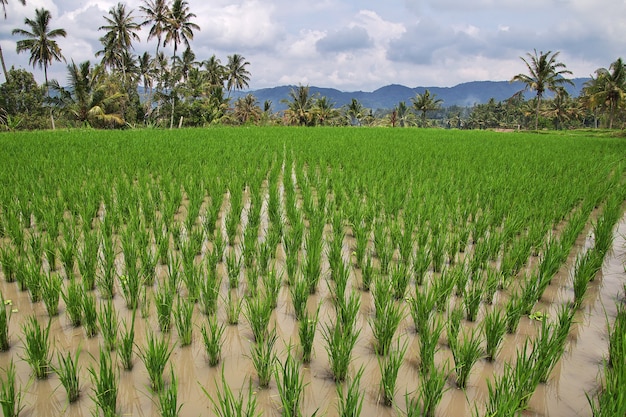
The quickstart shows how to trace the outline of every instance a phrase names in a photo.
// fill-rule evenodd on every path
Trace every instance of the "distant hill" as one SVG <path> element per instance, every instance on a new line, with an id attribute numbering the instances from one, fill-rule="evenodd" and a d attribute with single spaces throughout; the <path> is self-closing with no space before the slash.
<path id="1" fill-rule="evenodd" d="M 498 101 L 506 100 L 524 88 L 520 82 L 512 83 L 505 81 L 476 81 L 459 84 L 453 87 L 418 87 L 412 88 L 395 84 L 384 86 L 372 92 L 355 91 L 351 92 L 345 92 L 335 89 L 310 86 L 310 94 L 324 96 L 331 100 L 338 108 L 350 103 L 353 98 L 357 99 L 363 106 L 374 110 L 381 109 L 392 109 L 401 101 L 405 101 L 410 106 L 410 99 L 417 94 L 422 94 L 427 89 L 439 99 L 443 99 L 443 106 L 447 107 L 455 105 L 466 107 L 486 103 L 492 98 Z M 279 86 L 277 87 L 246 91 L 236 91 L 231 95 L 235 99 L 250 93 L 256 97 L 261 105 L 267 100 L 271 100 L 273 111 L 280 111 L 286 109 L 286 105 L 280 101 L 288 98 L 290 90 L 298 87 L 294 86 Z M 566 86 L 569 93 L 573 96 L 578 96 L 582 90 L 583 84 L 590 78 L 578 78 L 573 80 L 575 86 Z M 527 93 L 526 97 L 531 98 L 535 93 Z"/>

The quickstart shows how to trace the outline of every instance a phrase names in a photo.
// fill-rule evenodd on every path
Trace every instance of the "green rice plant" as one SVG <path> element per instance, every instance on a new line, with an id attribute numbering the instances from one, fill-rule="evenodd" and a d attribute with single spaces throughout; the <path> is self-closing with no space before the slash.
<path id="1" fill-rule="evenodd" d="M 355 221 L 352 225 L 352 229 L 355 239 L 355 253 L 356 261 L 357 265 L 361 265 L 364 261 L 367 250 L 368 243 L 371 232 L 365 223 L 360 221 L 360 218 L 359 221 Z"/>
<path id="2" fill-rule="evenodd" d="M 27 261 L 25 256 L 21 255 L 17 257 L 16 262 L 15 280 L 17 284 L 20 291 L 28 291 L 28 284 L 29 274 Z"/>
<path id="3" fill-rule="evenodd" d="M 506 304 L 506 311 L 505 318 L 506 316 L 507 333 L 512 334 L 516 332 L 520 319 L 522 315 L 522 302 L 518 292 L 513 292 Z"/>
<path id="4" fill-rule="evenodd" d="M 49 271 L 57 271 L 56 265 L 57 257 L 57 246 L 55 240 L 55 238 L 48 234 L 46 234 L 43 240 L 43 248 L 48 265 Z"/>
<path id="5" fill-rule="evenodd" d="M 463 299 L 463 303 L 465 308 L 466 315 L 466 319 L 471 322 L 473 322 L 476 320 L 480 306 L 481 299 L 483 295 L 483 285 L 482 280 L 474 280 L 469 289 L 466 293 Z"/>
<path id="6" fill-rule="evenodd" d="M 438 350 L 438 343 L 444 324 L 436 315 L 434 319 L 424 327 L 420 333 L 420 347 L 419 370 L 422 375 L 430 374 L 435 368 L 435 361 L 434 363 L 435 354 Z"/>
<path id="7" fill-rule="evenodd" d="M 416 285 L 421 286 L 423 283 L 429 268 L 431 261 L 431 257 L 430 250 L 429 247 L 419 246 L 415 253 L 413 257 L 412 269 L 414 277 L 415 277 Z"/>
<path id="8" fill-rule="evenodd" d="M 151 389 L 156 393 L 160 392 L 164 387 L 163 372 L 173 350 L 173 345 L 171 348 L 170 345 L 169 340 L 164 337 L 157 338 L 152 331 L 149 331 L 147 335 L 146 343 L 144 347 L 138 347 L 138 355 L 141 359 L 148 373 Z"/>
<path id="9" fill-rule="evenodd" d="M 178 295 L 176 306 L 174 310 L 174 319 L 181 347 L 188 346 L 191 344 L 193 336 L 193 318 L 194 304 L 192 300 L 188 298 L 182 298 Z"/>
<path id="10" fill-rule="evenodd" d="M 304 316 L 306 312 L 308 297 L 309 299 L 309 290 L 307 281 L 299 274 L 298 277 L 294 280 L 293 284 L 289 288 L 290 292 L 296 320 L 300 321 Z"/>
<path id="11" fill-rule="evenodd" d="M 371 283 L 373 279 L 374 275 L 374 270 L 371 256 L 367 255 L 361 265 L 361 272 L 362 290 L 366 292 L 370 290 Z"/>
<path id="12" fill-rule="evenodd" d="M 418 390 L 418 401 L 422 403 L 422 412 L 420 415 L 424 417 L 434 417 L 438 406 L 446 390 L 445 387 L 448 373 L 447 365 L 440 367 L 433 366 L 428 373 L 420 373 L 422 381 Z"/>
<path id="13" fill-rule="evenodd" d="M 434 293 L 435 299 L 435 307 L 438 312 L 445 312 L 447 309 L 449 300 L 456 284 L 456 279 L 457 275 L 446 269 L 438 278 L 434 279 L 431 289 Z"/>
<path id="14" fill-rule="evenodd" d="M 275 378 L 282 407 L 282 415 L 286 417 L 298 417 L 302 416 L 301 405 L 303 398 L 305 384 L 304 383 L 299 364 L 292 354 L 290 345 L 287 349 L 287 356 L 284 362 L 278 361 L 278 366 L 275 367 Z"/>
<path id="15" fill-rule="evenodd" d="M 347 300 L 343 300 L 335 305 L 335 307 L 337 322 L 344 332 L 351 334 L 356 325 L 357 318 L 360 308 L 361 297 L 356 292 L 352 292 L 347 298 Z"/>
<path id="16" fill-rule="evenodd" d="M 158 393 L 158 397 L 159 401 L 158 406 L 160 417 L 178 417 L 182 408 L 182 404 L 178 404 L 178 382 L 175 374 L 173 365 L 170 362 L 170 384 Z"/>
<path id="17" fill-rule="evenodd" d="M 506 417 L 518 415 L 521 410 L 520 404 L 524 401 L 520 396 L 521 394 L 516 385 L 514 374 L 514 368 L 509 364 L 505 362 L 503 375 L 496 377 L 494 381 L 487 380 L 488 398 L 486 402 L 486 408 L 485 415 L 497 417 Z M 478 411 L 473 414 L 477 415 Z"/>
<path id="18" fill-rule="evenodd" d="M 319 281 L 321 274 L 321 263 L 322 241 L 316 239 L 309 234 L 305 241 L 305 247 L 306 255 L 302 264 L 302 272 L 304 277 L 308 284 L 310 294 L 316 294 Z"/>
<path id="19" fill-rule="evenodd" d="M 532 353 L 535 372 L 540 383 L 546 383 L 550 373 L 560 359 L 564 351 L 573 314 L 571 315 L 567 306 L 561 308 L 559 316 L 560 318 L 558 324 L 547 323 L 546 319 L 542 320 L 539 333 L 532 343 Z"/>
<path id="20" fill-rule="evenodd" d="M 81 284 L 76 279 L 72 278 L 64 291 L 61 295 L 66 306 L 66 312 L 71 323 L 75 328 L 81 325 L 83 317 L 83 306 L 84 290 Z"/>
<path id="21" fill-rule="evenodd" d="M 282 284 L 282 275 L 275 270 L 270 270 L 267 274 L 263 276 L 263 282 L 265 291 L 265 295 L 272 310 L 276 308 L 278 303 L 278 298 Z"/>
<path id="22" fill-rule="evenodd" d="M 154 235 L 155 239 L 156 249 L 157 252 L 156 257 L 158 261 L 162 264 L 166 263 L 169 257 L 170 243 L 170 234 L 158 227 Z"/>
<path id="23" fill-rule="evenodd" d="M 608 327 L 609 334 L 608 353 L 607 366 L 614 368 L 619 367 L 626 351 L 626 307 L 619 303 L 615 305 L 617 306 L 616 316 L 612 328 Z"/>
<path id="24" fill-rule="evenodd" d="M 48 313 L 49 317 L 53 317 L 58 315 L 59 307 L 59 302 L 62 291 L 62 285 L 63 281 L 62 277 L 55 273 L 53 274 L 49 272 L 45 275 L 41 283 L 42 297 Z"/>
<path id="25" fill-rule="evenodd" d="M 46 278 L 41 272 L 39 263 L 29 260 L 26 267 L 25 283 L 30 295 L 31 302 L 36 303 L 41 301 L 42 295 L 42 281 Z"/>
<path id="26" fill-rule="evenodd" d="M 219 294 L 219 290 L 221 286 L 221 278 L 214 269 L 207 269 L 200 291 L 200 300 L 203 310 L 206 315 L 214 314 L 217 310 Z"/>
<path id="27" fill-rule="evenodd" d="M 507 318 L 505 314 L 502 314 L 502 310 L 498 308 L 494 308 L 485 315 L 482 324 L 482 329 L 484 333 L 486 342 L 485 352 L 486 354 L 486 359 L 490 361 L 494 361 L 499 350 L 502 340 L 507 329 Z"/>
<path id="28" fill-rule="evenodd" d="M 7 307 L 7 303 L 4 298 L 2 292 L 0 292 L 0 352 L 7 351 L 10 347 L 10 339 L 9 324 L 11 317 L 12 313 L 12 309 Z"/>
<path id="29" fill-rule="evenodd" d="M 256 246 L 258 239 L 258 224 L 256 230 L 253 225 L 248 224 L 244 230 L 242 245 L 241 244 L 242 251 L 243 263 L 245 268 L 250 268 L 254 263 L 255 256 L 256 252 Z"/>
<path id="30" fill-rule="evenodd" d="M 203 339 L 206 354 L 208 358 L 209 366 L 213 367 L 217 365 L 221 358 L 222 347 L 224 342 L 223 335 L 225 328 L 222 324 L 219 324 L 216 315 L 210 315 L 207 320 L 207 325 L 201 327 L 201 332 Z"/>
<path id="31" fill-rule="evenodd" d="M 94 290 L 96 283 L 96 275 L 98 263 L 98 258 L 99 242 L 96 233 L 85 233 L 82 251 L 78 252 L 78 265 L 84 289 L 88 291 Z"/>
<path id="32" fill-rule="evenodd" d="M 462 389 L 466 388 L 471 370 L 478 359 L 480 359 L 483 354 L 481 346 L 481 341 L 480 332 L 473 330 L 470 335 L 464 332 L 463 335 L 462 341 L 451 344 L 451 349 L 455 365 L 455 372 L 457 376 L 456 381 L 458 387 Z"/>
<path id="33" fill-rule="evenodd" d="M 6 370 L 6 381 L 4 378 L 0 378 L 0 407 L 2 410 L 4 417 L 18 417 L 25 406 L 22 403 L 23 395 L 21 387 L 17 387 L 17 376 L 14 362 L 12 357 Z"/>
<path id="34" fill-rule="evenodd" d="M 99 330 L 98 327 L 98 315 L 96 307 L 96 297 L 92 294 L 84 294 L 83 297 L 82 307 L 83 311 L 83 323 L 87 337 L 89 338 L 93 337 L 97 335 Z"/>
<path id="35" fill-rule="evenodd" d="M 144 245 L 140 253 L 141 267 L 140 273 L 142 278 L 143 284 L 147 286 L 152 286 L 154 283 L 156 275 L 156 267 L 159 260 L 158 255 L 153 252 L 151 243 Z M 166 258 L 167 260 L 167 253 Z"/>
<path id="36" fill-rule="evenodd" d="M 59 245 L 59 249 L 60 259 L 64 269 L 65 273 L 68 277 L 74 273 L 74 269 L 76 256 L 76 248 L 75 243 L 73 239 L 69 238 L 70 239 L 63 239 L 61 244 Z"/>
<path id="37" fill-rule="evenodd" d="M 484 302 L 491 305 L 493 302 L 495 294 L 498 288 L 500 288 L 502 284 L 502 277 L 501 273 L 494 268 L 487 268 L 487 275 L 484 281 L 484 293 L 482 298 Z"/>
<path id="38" fill-rule="evenodd" d="M 350 267 L 343 262 L 341 259 L 336 266 L 333 275 L 334 286 L 330 281 L 331 280 L 327 281 L 334 303 L 341 303 L 345 298 L 347 287 L 350 277 Z"/>
<path id="39" fill-rule="evenodd" d="M 578 309 L 582 304 L 583 298 L 587 290 L 589 283 L 594 280 L 597 273 L 602 267 L 603 258 L 599 253 L 594 250 L 589 250 L 583 255 L 579 255 L 576 260 L 573 277 L 574 299 L 574 307 Z"/>
<path id="40" fill-rule="evenodd" d="M 16 278 L 17 266 L 17 252 L 12 246 L 8 245 L 4 245 L 3 247 L 0 247 L 0 264 L 2 267 L 2 271 L 6 282 L 14 282 Z"/>
<path id="41" fill-rule="evenodd" d="M 427 330 L 432 314 L 435 308 L 436 299 L 435 298 L 435 293 L 431 288 L 427 287 L 422 288 L 416 287 L 414 296 L 410 298 L 409 303 L 410 311 L 415 327 L 417 333 L 422 333 Z"/>
<path id="42" fill-rule="evenodd" d="M 257 265 L 254 264 L 248 268 L 244 268 L 244 276 L 246 283 L 246 292 L 248 296 L 253 296 L 258 293 L 259 289 L 259 279 L 260 275 L 259 273 L 259 269 Z"/>
<path id="43" fill-rule="evenodd" d="M 152 301 L 152 297 L 148 297 L 148 291 L 146 286 L 143 286 L 140 291 L 140 301 L 139 299 L 140 307 L 140 311 L 141 317 L 145 319 L 150 317 L 150 313 Z"/>
<path id="44" fill-rule="evenodd" d="M 100 303 L 100 310 L 98 316 L 98 321 L 100 329 L 102 333 L 105 349 L 109 351 L 115 350 L 117 346 L 118 324 L 118 316 L 117 311 L 112 301 L 110 299 Z"/>
<path id="45" fill-rule="evenodd" d="M 227 312 L 227 320 L 229 325 L 235 325 L 239 324 L 239 321 L 244 299 L 240 298 L 235 291 L 228 291 L 227 304 L 226 308 Z"/>
<path id="46" fill-rule="evenodd" d="M 448 346 L 452 349 L 458 338 L 458 334 L 460 330 L 460 325 L 464 315 L 464 312 L 461 306 L 456 306 L 448 315 L 446 331 L 447 334 Z"/>
<path id="47" fill-rule="evenodd" d="M 174 289 L 178 291 L 181 278 L 181 274 L 180 272 L 182 268 L 181 265 L 181 258 L 175 254 L 170 256 L 167 266 L 167 281 L 170 289 Z"/>
<path id="48" fill-rule="evenodd" d="M 404 300 L 411 278 L 411 277 L 408 271 L 407 263 L 400 262 L 392 269 L 390 279 L 391 277 L 391 284 L 395 300 Z"/>
<path id="49" fill-rule="evenodd" d="M 262 338 L 256 341 L 251 348 L 251 357 L 253 365 L 257 373 L 260 388 L 264 389 L 268 387 L 272 376 L 277 358 L 274 349 L 275 343 L 277 339 L 276 330 L 274 329 L 265 333 Z"/>
<path id="50" fill-rule="evenodd" d="M 519 301 L 522 315 L 527 315 L 531 313 L 536 303 L 539 299 L 541 297 L 540 288 L 541 283 L 539 277 L 535 275 L 530 275 L 526 277 L 522 287 L 520 296 Z"/>
<path id="51" fill-rule="evenodd" d="M 344 381 L 347 375 L 349 366 L 352 360 L 352 352 L 361 330 L 353 327 L 347 329 L 338 321 L 335 323 L 326 324 L 322 329 L 322 336 L 326 343 L 325 347 L 329 357 L 331 371 L 335 381 L 340 382 Z"/>
<path id="52" fill-rule="evenodd" d="M 377 355 L 382 356 L 386 356 L 390 351 L 393 338 L 398 328 L 400 323 L 405 318 L 405 312 L 402 304 L 392 301 L 384 305 L 377 307 L 376 313 L 374 317 L 370 322 L 370 326 L 375 340 L 374 349 Z"/>
<path id="53" fill-rule="evenodd" d="M 260 417 L 261 413 L 256 411 L 257 405 L 257 401 L 256 396 L 252 388 L 252 381 L 249 382 L 248 390 L 241 389 L 237 398 L 227 382 L 224 373 L 224 368 L 222 368 L 222 387 L 217 387 L 216 381 L 216 393 L 212 392 L 210 393 L 203 387 L 201 387 L 203 391 L 212 404 L 214 413 L 219 417 Z"/>
<path id="54" fill-rule="evenodd" d="M 91 397 L 99 411 L 106 417 L 112 417 L 117 415 L 117 401 L 119 385 L 119 374 L 107 349 L 100 349 L 99 356 L 99 367 L 97 371 L 92 364 L 88 369 L 91 378 L 93 391 Z"/>
<path id="55" fill-rule="evenodd" d="M 246 298 L 244 305 L 244 315 L 250 326 L 254 341 L 259 341 L 264 339 L 267 334 L 269 322 L 272 314 L 271 301 L 269 298 L 258 295 L 256 297 Z"/>
<path id="56" fill-rule="evenodd" d="M 119 282 L 122 290 L 122 294 L 126 302 L 127 308 L 131 310 L 135 310 L 139 305 L 140 290 L 143 285 L 142 278 L 137 270 L 127 270 L 127 274 L 119 276 Z"/>
<path id="57" fill-rule="evenodd" d="M 359 417 L 361 414 L 365 391 L 360 389 L 360 383 L 364 370 L 362 366 L 353 378 L 348 378 L 346 390 L 344 392 L 344 388 L 343 384 L 336 384 L 336 387 L 338 399 L 338 413 L 340 417 Z"/>
<path id="58" fill-rule="evenodd" d="M 287 274 L 287 285 L 292 285 L 295 281 L 298 274 L 299 258 L 299 251 L 286 251 L 285 265 Z"/>
<path id="59" fill-rule="evenodd" d="M 228 276 L 229 288 L 234 289 L 239 287 L 240 276 L 241 272 L 242 258 L 237 255 L 234 250 L 231 250 L 226 257 L 227 274 Z"/>
<path id="60" fill-rule="evenodd" d="M 433 270 L 436 273 L 441 272 L 445 262 L 445 238 L 440 236 L 435 232 L 433 231 L 431 240 L 429 248 L 431 258 L 430 263 L 432 264 Z"/>
<path id="61" fill-rule="evenodd" d="M 119 351 L 118 351 L 121 364 L 124 370 L 131 371 L 134 366 L 134 361 L 133 356 L 135 333 L 135 318 L 136 316 L 135 311 L 133 311 L 130 324 L 130 327 L 125 319 L 122 323 L 123 329 L 120 335 L 119 346 Z"/>
<path id="62" fill-rule="evenodd" d="M 58 377 L 67 394 L 68 402 L 72 403 L 78 400 L 80 395 L 80 369 L 79 360 L 81 352 L 81 347 L 79 346 L 73 356 L 69 350 L 65 356 L 58 351 L 57 356 L 58 365 L 52 368 L 54 372 Z"/>
<path id="63" fill-rule="evenodd" d="M 172 288 L 169 280 L 162 280 L 159 285 L 156 292 L 154 294 L 154 298 L 157 315 L 157 321 L 160 330 L 165 333 L 169 332 L 171 322 L 174 300 L 176 292 L 174 288 Z"/>
<path id="64" fill-rule="evenodd" d="M 259 274 L 264 276 L 267 272 L 269 267 L 270 260 L 275 257 L 276 247 L 270 238 L 272 236 L 268 236 L 267 240 L 258 244 L 257 251 L 257 265 L 259 269 Z"/>
<path id="65" fill-rule="evenodd" d="M 310 317 L 308 312 L 306 309 L 299 323 L 298 332 L 301 348 L 302 346 L 302 360 L 304 364 L 310 363 L 312 356 L 313 344 L 318 322 L 319 316 L 320 305 L 319 303 L 314 316 Z"/>
<path id="66" fill-rule="evenodd" d="M 398 373 L 408 346 L 408 342 L 406 342 L 401 346 L 399 342 L 397 346 L 394 350 L 389 350 L 388 355 L 383 358 L 379 357 L 377 358 L 381 376 L 380 389 L 382 402 L 385 406 L 390 407 L 393 405 L 396 388 Z"/>
<path id="67" fill-rule="evenodd" d="M 51 322 L 49 319 L 47 327 L 40 326 L 36 316 L 29 316 L 28 320 L 22 325 L 24 351 L 24 355 L 23 359 L 30 365 L 34 375 L 37 379 L 46 379 L 50 372 L 51 357 L 49 333 L 50 333 Z"/>

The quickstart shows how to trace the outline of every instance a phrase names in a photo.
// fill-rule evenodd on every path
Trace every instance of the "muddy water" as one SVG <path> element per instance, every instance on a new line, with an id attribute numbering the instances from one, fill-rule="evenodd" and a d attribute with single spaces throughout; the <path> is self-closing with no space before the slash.
<path id="1" fill-rule="evenodd" d="M 607 256 L 602 271 L 588 290 L 583 306 L 577 314 L 564 355 L 552 373 L 547 383 L 538 387 L 524 416 L 591 416 L 585 394 L 594 392 L 598 386 L 598 376 L 607 348 L 607 317 L 610 322 L 615 315 L 615 301 L 623 297 L 624 265 L 626 258 L 626 215 L 617 228 L 613 252 Z M 97 366 L 101 336 L 87 340 L 83 328 L 70 326 L 62 300 L 59 316 L 52 319 L 51 336 L 55 352 L 82 350 L 80 371 L 82 394 L 78 403 L 68 405 L 64 390 L 55 374 L 46 380 L 32 380 L 30 368 L 21 358 L 23 350 L 21 325 L 29 315 L 35 314 L 42 324 L 48 320 L 43 303 L 31 303 L 27 292 L 18 292 L 16 283 L 7 283 L 0 275 L 0 287 L 5 298 L 11 300 L 14 312 L 10 324 L 12 346 L 9 352 L 0 353 L 0 364 L 4 368 L 11 358 L 15 361 L 19 380 L 24 394 L 24 416 L 91 416 L 94 409 L 92 386 L 88 369 Z M 209 395 L 215 400 L 216 386 L 220 386 L 222 373 L 231 388 L 247 390 L 250 380 L 260 409 L 265 416 L 280 416 L 280 400 L 274 378 L 268 389 L 259 390 L 250 355 L 252 333 L 242 314 L 239 326 L 226 326 L 223 358 L 219 366 L 212 368 L 208 365 L 199 329 L 206 319 L 197 307 L 194 313 L 194 339 L 190 347 L 174 346 L 170 361 L 178 380 L 181 416 L 214 415 Z M 481 409 L 487 397 L 487 382 L 502 371 L 505 362 L 514 360 L 516 352 L 528 337 L 535 335 L 538 324 L 523 316 L 516 334 L 506 335 L 501 352 L 495 362 L 479 361 L 474 368 L 465 391 L 455 388 L 453 372 L 448 378 L 446 390 L 437 412 L 437 416 L 471 416 L 475 408 Z M 302 406 L 304 416 L 316 412 L 333 417 L 338 414 L 336 387 L 329 369 L 329 360 L 321 334 L 321 327 L 334 320 L 334 310 L 325 276 L 320 282 L 317 293 L 309 298 L 308 308 L 312 312 L 320 305 L 320 324 L 317 331 L 312 362 L 301 369 L 306 386 Z M 354 375 L 361 366 L 364 370 L 361 386 L 364 397 L 362 415 L 396 416 L 399 410 L 381 405 L 379 392 L 380 374 L 377 358 L 372 347 L 373 338 L 369 323 L 374 309 L 371 293 L 362 293 L 361 304 L 357 325 L 361 330 L 353 355 L 350 374 Z M 148 375 L 141 361 L 136 356 L 133 371 L 119 370 L 118 410 L 121 415 L 144 416 L 158 416 L 158 398 L 150 391 Z M 414 398 L 420 383 L 418 371 L 419 341 L 408 313 L 397 334 L 409 345 L 399 374 L 395 399 L 398 408 L 403 412 L 405 392 Z M 574 299 L 570 275 L 576 252 L 590 245 L 584 235 L 578 242 L 567 264 L 555 278 L 536 308 L 554 316 L 558 306 Z M 278 333 L 277 354 L 283 362 L 289 345 L 298 346 L 298 327 L 294 316 L 288 287 L 281 288 L 278 305 L 271 318 Z M 147 330 L 158 329 L 153 302 L 148 319 L 137 319 L 135 341 L 140 347 L 145 344 Z M 435 361 L 442 366 L 453 363 L 443 331 Z M 114 301 L 120 320 L 130 321 L 131 316 L 119 289 Z M 219 322 L 226 323 L 225 303 L 221 301 L 218 313 Z M 277 269 L 283 270 L 284 254 L 280 248 L 277 252 Z M 176 330 L 172 329 L 169 336 L 173 345 L 177 340 Z M 165 277 L 167 267 L 159 265 L 158 276 Z M 351 243 L 346 242 L 345 258 L 349 260 Z M 221 290 L 223 296 L 228 290 L 225 278 Z M 463 321 L 463 327 L 472 328 L 478 325 Z M 356 277 L 351 284 L 354 291 L 358 291 Z M 243 296 L 246 288 L 243 284 L 238 293 Z M 170 380 L 168 368 L 165 373 L 166 382 Z M 324 259 L 323 271 L 329 266 Z"/>

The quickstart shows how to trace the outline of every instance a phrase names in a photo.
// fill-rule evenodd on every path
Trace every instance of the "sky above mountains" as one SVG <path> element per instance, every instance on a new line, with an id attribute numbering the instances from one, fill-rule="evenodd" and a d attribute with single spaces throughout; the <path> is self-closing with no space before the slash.
<path id="1" fill-rule="evenodd" d="M 606 67 L 625 53 L 626 25 L 626 0 L 318 0 L 188 0 L 190 11 L 198 15 L 193 21 L 200 26 L 191 44 L 198 60 L 208 59 L 213 53 L 225 63 L 227 55 L 241 53 L 250 63 L 251 89 L 289 84 L 315 85 L 349 91 L 359 90 L 370 91 L 388 84 L 402 84 L 408 86 L 450 86 L 473 80 L 508 80 L 527 69 L 519 57 L 533 51 L 560 51 L 559 58 L 576 77 L 589 77 L 598 67 Z M 34 18 L 36 8 L 47 8 L 52 14 L 51 29 L 64 28 L 69 36 L 57 40 L 68 62 L 97 61 L 93 54 L 102 48 L 99 39 L 105 33 L 97 29 L 105 23 L 103 18 L 118 1 L 98 0 L 26 0 L 26 7 L 15 0 L 8 0 L 7 18 L 0 21 L 0 41 L 7 66 L 31 70 L 28 53 L 16 54 L 14 45 L 19 38 L 11 35 L 12 28 L 25 28 L 24 18 Z M 67 64 L 54 62 L 49 70 L 49 78 L 65 82 Z M 140 34 L 142 41 L 134 45 L 136 54 L 155 51 L 155 41 L 146 42 L 148 28 Z M 138 21 L 144 20 L 139 10 L 142 0 L 130 0 L 125 2 Z M 38 81 L 43 81 L 43 71 L 35 67 L 34 72 Z M 164 49 L 170 56 L 174 50 L 170 45 Z"/>

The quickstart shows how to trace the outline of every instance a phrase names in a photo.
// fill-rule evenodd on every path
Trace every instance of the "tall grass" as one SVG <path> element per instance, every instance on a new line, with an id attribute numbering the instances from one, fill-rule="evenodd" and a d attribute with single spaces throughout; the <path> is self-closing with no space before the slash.
<path id="1" fill-rule="evenodd" d="M 82 310 L 83 308 L 83 322 L 85 331 L 88 338 L 93 337 L 97 335 L 99 330 L 98 325 L 98 315 L 96 305 L 96 299 L 94 295 L 90 293 L 88 295 L 87 293 L 83 295 Z"/>
<path id="2" fill-rule="evenodd" d="M 157 321 L 160 330 L 165 333 L 169 332 L 171 323 L 174 300 L 176 292 L 176 287 L 172 287 L 169 280 L 162 280 L 156 291 L 154 294 L 156 311 L 157 311 Z"/>
<path id="3" fill-rule="evenodd" d="M 100 303 L 100 310 L 98 316 L 98 322 L 103 338 L 104 344 L 104 348 L 109 351 L 115 350 L 117 346 L 118 324 L 118 315 L 112 300 L 108 299 Z"/>
<path id="4" fill-rule="evenodd" d="M 300 321 L 304 316 L 306 312 L 308 297 L 309 299 L 309 290 L 307 281 L 300 275 L 294 279 L 293 284 L 289 287 L 296 320 Z"/>
<path id="5" fill-rule="evenodd" d="M 297 417 L 302 416 L 301 405 L 303 399 L 304 389 L 304 384 L 303 379 L 298 362 L 292 354 L 291 347 L 288 347 L 287 356 L 284 362 L 278 361 L 278 365 L 275 369 L 275 378 L 282 407 L 282 415 L 286 417 Z"/>
<path id="6" fill-rule="evenodd" d="M 192 299 L 188 298 L 181 298 L 179 294 L 177 300 L 177 304 L 174 310 L 174 318 L 179 340 L 180 346 L 188 346 L 192 343 L 193 335 L 193 318 L 194 304 Z"/>
<path id="7" fill-rule="evenodd" d="M 135 319 L 136 315 L 134 311 L 131 318 L 130 327 L 127 322 L 128 321 L 123 321 L 123 328 L 122 332 L 120 336 L 119 345 L 119 356 L 121 364 L 124 369 L 128 371 L 132 370 L 134 366 L 134 360 L 133 356 L 135 333 Z"/>
<path id="8" fill-rule="evenodd" d="M 178 404 L 178 381 L 175 374 L 173 365 L 170 362 L 170 384 L 165 388 L 159 392 L 158 397 L 159 401 L 158 406 L 160 417 L 178 417 L 182 408 L 182 404 Z"/>
<path id="9" fill-rule="evenodd" d="M 42 289 L 42 297 L 49 316 L 53 317 L 58 315 L 59 306 L 59 302 L 61 295 L 63 278 L 57 274 L 47 273 L 41 283 Z"/>
<path id="10" fill-rule="evenodd" d="M 472 330 L 470 335 L 464 332 L 462 341 L 453 343 L 450 345 L 455 365 L 455 371 L 457 376 L 456 381 L 458 387 L 464 389 L 466 388 L 470 373 L 474 365 L 483 354 L 481 346 L 481 341 L 480 332 Z"/>
<path id="11" fill-rule="evenodd" d="M 395 349 L 389 351 L 387 356 L 383 358 L 378 357 L 378 363 L 381 375 L 380 389 L 381 393 L 381 400 L 384 405 L 389 407 L 394 404 L 394 397 L 396 392 L 396 388 L 399 369 L 402 364 L 408 345 L 407 341 L 401 346 L 399 341 Z"/>
<path id="12" fill-rule="evenodd" d="M 306 364 L 310 362 L 312 357 L 313 345 L 319 317 L 320 304 L 319 304 L 313 317 L 309 317 L 309 313 L 305 310 L 304 315 L 299 322 L 298 333 L 302 350 L 302 361 Z"/>
<path id="13" fill-rule="evenodd" d="M 484 333 L 486 342 L 485 352 L 487 360 L 491 361 L 495 360 L 505 333 L 507 329 L 506 317 L 499 308 L 494 308 L 486 314 L 483 320 L 483 325 L 482 329 Z"/>
<path id="14" fill-rule="evenodd" d="M 250 382 L 247 390 L 241 389 L 238 396 L 236 397 L 226 380 L 224 373 L 224 368 L 222 368 L 221 383 L 221 388 L 216 385 L 216 393 L 209 393 L 205 387 L 201 387 L 204 393 L 212 404 L 214 413 L 219 417 L 260 417 L 261 413 L 257 411 L 257 401 L 256 396 L 252 388 L 252 383 Z"/>
<path id="15" fill-rule="evenodd" d="M 65 292 L 61 293 L 66 306 L 66 313 L 71 323 L 75 328 L 81 325 L 83 318 L 83 306 L 84 290 L 81 284 L 76 279 L 72 278 L 66 288 Z"/>
<path id="16" fill-rule="evenodd" d="M 447 365 L 442 366 L 444 367 L 432 367 L 428 373 L 420 373 L 421 377 L 421 383 L 418 392 L 418 398 L 422 405 L 422 416 L 427 417 L 434 417 L 438 406 L 442 399 L 445 389 L 448 372 Z M 408 409 L 410 404 L 406 404 Z"/>
<path id="17" fill-rule="evenodd" d="M 365 392 L 360 388 L 360 383 L 364 370 L 361 366 L 354 377 L 348 379 L 345 390 L 344 388 L 344 384 L 336 384 L 337 395 L 338 397 L 338 413 L 340 417 L 358 417 L 361 415 L 364 396 Z"/>

